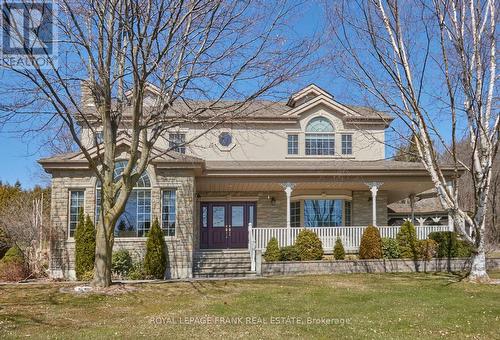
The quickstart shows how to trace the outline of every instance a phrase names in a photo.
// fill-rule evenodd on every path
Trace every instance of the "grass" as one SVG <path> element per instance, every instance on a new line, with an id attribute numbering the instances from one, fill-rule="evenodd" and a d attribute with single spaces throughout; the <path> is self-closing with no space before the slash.
<path id="1" fill-rule="evenodd" d="M 500 322 L 500 285 L 479 285 L 461 282 L 457 276 L 441 274 L 350 274 L 346 275 L 285 277 L 250 280 L 184 282 L 135 285 L 135 290 L 113 295 L 85 294 L 77 295 L 63 291 L 67 284 L 0 286 L 0 338 L 30 337 L 57 338 L 86 338 L 155 336 L 190 339 L 205 338 L 385 338 L 477 338 L 490 339 L 498 337 L 498 326 Z M 319 324 L 307 324 L 309 318 L 318 320 Z M 494 273 L 492 277 L 500 278 L 500 273 Z"/>

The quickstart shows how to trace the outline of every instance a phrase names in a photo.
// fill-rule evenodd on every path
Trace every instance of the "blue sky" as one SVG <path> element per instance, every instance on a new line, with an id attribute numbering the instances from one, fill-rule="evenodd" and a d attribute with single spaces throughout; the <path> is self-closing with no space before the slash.
<path id="1" fill-rule="evenodd" d="M 12 124 L 8 127 L 0 128 L 0 180 L 12 184 L 18 179 L 24 187 L 31 187 L 37 184 L 47 183 L 47 175 L 43 176 L 43 171 L 36 161 L 48 152 L 41 147 L 41 142 L 51 137 L 50 132 L 42 132 L 21 137 L 17 131 L 26 129 L 28 123 Z M 294 87 L 305 86 L 311 83 L 315 83 L 333 94 L 336 99 L 345 103 L 362 105 L 363 93 L 354 89 L 343 79 L 335 75 L 332 70 L 326 66 L 321 69 L 302 78 Z M 296 22 L 291 23 L 292 29 L 302 35 L 322 32 L 324 24 L 321 6 L 312 1 L 301 7 L 301 16 L 296 18 Z M 0 82 L 12 83 L 16 81 L 12 74 L 0 72 Z M 0 93 L 0 101 L 2 100 L 1 96 L 6 96 Z M 436 122 L 441 118 L 437 116 Z M 393 152 L 388 150 L 388 154 Z"/>

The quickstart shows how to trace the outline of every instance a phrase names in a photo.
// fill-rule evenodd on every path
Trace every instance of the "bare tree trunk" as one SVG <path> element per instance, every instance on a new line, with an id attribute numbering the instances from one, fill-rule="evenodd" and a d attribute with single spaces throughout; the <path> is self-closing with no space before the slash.
<path id="1" fill-rule="evenodd" d="M 96 245 L 96 252 L 94 268 L 94 278 L 92 282 L 92 286 L 99 287 L 106 287 L 110 286 L 112 282 L 111 273 L 112 252 L 114 241 L 113 232 L 110 237 L 109 229 L 113 230 L 114 226 L 110 225 L 109 222 L 100 222 L 97 224 Z"/>

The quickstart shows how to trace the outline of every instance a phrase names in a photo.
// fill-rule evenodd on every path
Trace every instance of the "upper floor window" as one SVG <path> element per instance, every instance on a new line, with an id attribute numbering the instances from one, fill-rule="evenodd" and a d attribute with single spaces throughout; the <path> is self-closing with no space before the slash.
<path id="1" fill-rule="evenodd" d="M 311 120 L 308 124 L 306 128 L 305 143 L 305 151 L 306 155 L 335 155 L 335 141 L 334 128 L 330 121 L 323 117 L 318 117 Z"/>
<path id="2" fill-rule="evenodd" d="M 222 132 L 219 136 L 219 144 L 224 147 L 229 147 L 232 143 L 233 139 L 231 134 L 228 132 Z"/>
<path id="3" fill-rule="evenodd" d="M 174 134 L 169 134 L 169 148 L 170 148 L 175 151 L 181 153 L 185 153 L 186 149 L 185 144 L 185 134 L 179 133 L 172 133 Z"/>
<path id="4" fill-rule="evenodd" d="M 352 153 L 352 135 L 350 134 L 343 134 L 342 137 L 341 144 L 342 142 L 341 148 L 342 154 L 345 155 L 351 155 Z"/>
<path id="5" fill-rule="evenodd" d="M 95 143 L 98 145 L 102 144 L 104 140 L 103 131 L 96 131 L 95 134 Z"/>
<path id="6" fill-rule="evenodd" d="M 295 135 L 288 135 L 288 154 L 291 155 L 297 155 L 298 153 L 298 135 L 294 134 Z"/>

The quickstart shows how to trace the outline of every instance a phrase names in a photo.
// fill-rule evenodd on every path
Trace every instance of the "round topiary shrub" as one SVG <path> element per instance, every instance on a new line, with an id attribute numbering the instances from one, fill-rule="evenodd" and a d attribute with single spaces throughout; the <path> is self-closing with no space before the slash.
<path id="1" fill-rule="evenodd" d="M 304 261 L 317 260 L 321 260 L 324 253 L 322 243 L 317 234 L 310 230 L 304 229 L 299 232 L 299 233 L 295 242 L 295 246 L 297 250 L 300 260 Z"/>
<path id="2" fill-rule="evenodd" d="M 281 248 L 280 251 L 280 256 L 279 260 L 282 261 L 299 261 L 300 259 L 299 253 L 297 249 L 297 247 L 292 245 L 293 246 L 286 246 Z"/>
<path id="3" fill-rule="evenodd" d="M 26 264 L 24 256 L 22 252 L 18 246 L 13 246 L 6 252 L 4 256 L 0 261 L 0 281 L 20 281 L 25 279 L 29 276 L 29 272 Z"/>
<path id="4" fill-rule="evenodd" d="M 267 245 L 265 253 L 263 255 L 264 259 L 268 262 L 280 261 L 280 250 L 279 245 L 277 239 L 274 237 L 269 240 L 269 241 Z"/>
<path id="5" fill-rule="evenodd" d="M 426 240 L 421 240 L 417 241 L 417 245 L 419 258 L 425 261 L 429 261 L 436 255 L 438 246 L 437 242 L 431 239 L 424 239 Z"/>
<path id="6" fill-rule="evenodd" d="M 158 219 L 155 219 L 149 232 L 146 244 L 146 252 L 144 260 L 144 272 L 146 276 L 158 279 L 162 279 L 164 278 L 167 265 L 166 248 L 165 240 L 164 235 L 159 225 Z"/>
<path id="7" fill-rule="evenodd" d="M 378 228 L 372 226 L 368 226 L 363 232 L 360 245 L 359 254 L 360 259 L 378 259 L 382 258 L 382 243 L 380 235 Z"/>
<path id="8" fill-rule="evenodd" d="M 335 260 L 344 260 L 345 258 L 345 251 L 342 242 L 340 238 L 337 238 L 335 244 L 333 252 Z"/>
<path id="9" fill-rule="evenodd" d="M 400 253 L 402 258 L 407 258 L 418 259 L 419 255 L 418 246 L 418 241 L 415 228 L 412 222 L 407 221 L 404 222 L 399 231 L 396 238 L 398 242 Z"/>
<path id="10" fill-rule="evenodd" d="M 96 235 L 94 225 L 88 215 L 84 219 L 83 211 L 80 211 L 79 219 L 75 233 L 75 270 L 77 279 L 82 281 L 86 272 L 93 271 L 95 259 Z"/>
<path id="11" fill-rule="evenodd" d="M 400 258 L 400 254 L 399 245 L 396 239 L 390 238 L 382 238 L 382 246 L 383 258 L 390 259 L 396 259 Z"/>
<path id="12" fill-rule="evenodd" d="M 133 263 L 132 258 L 128 250 L 124 249 L 121 249 L 113 253 L 112 260 L 112 268 L 113 272 L 123 278 L 127 276 L 132 267 Z"/>

